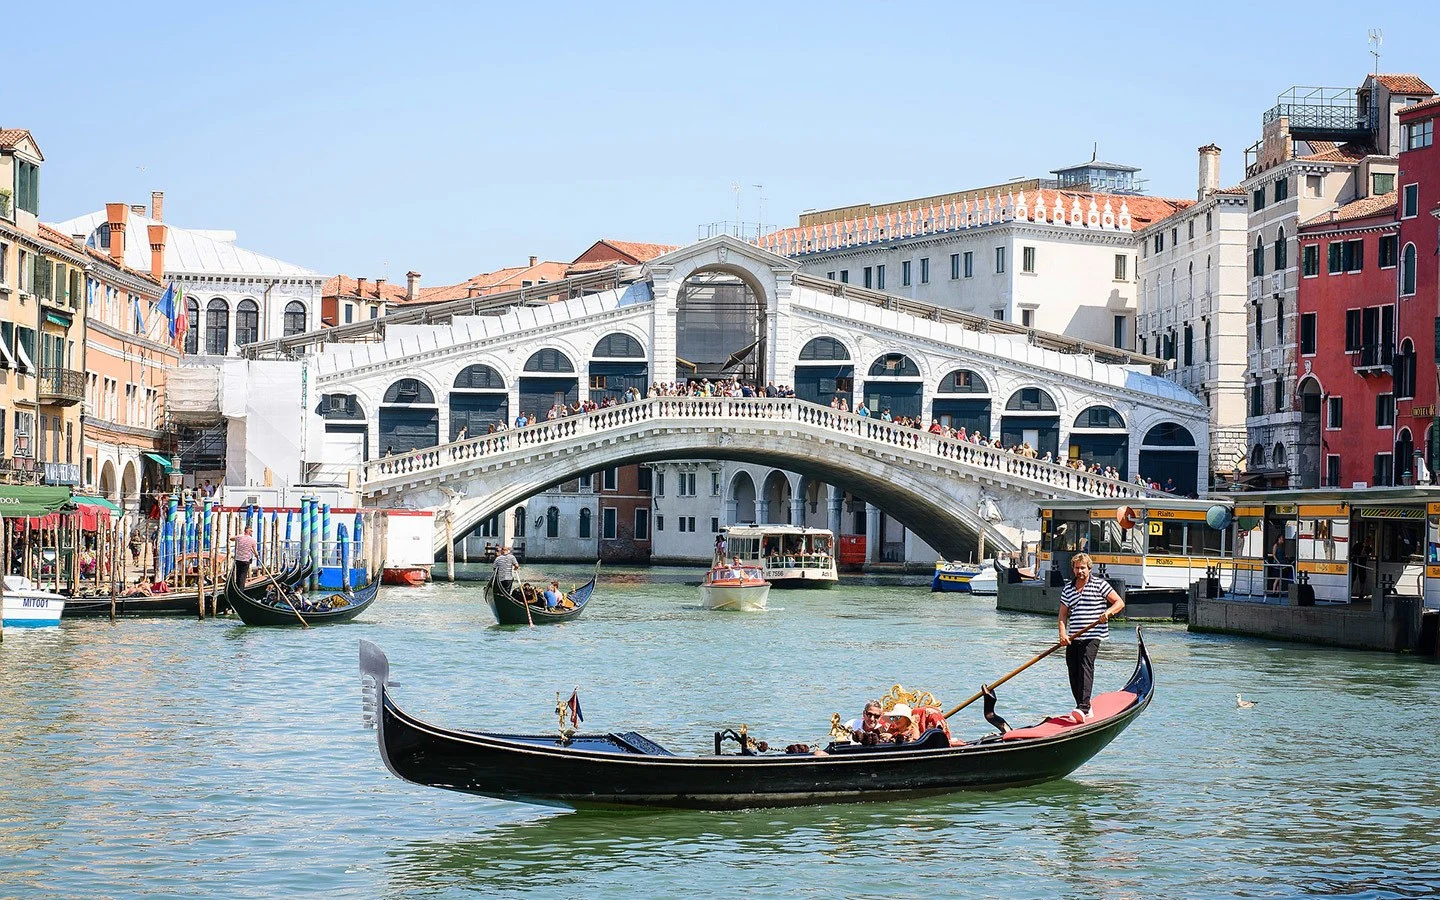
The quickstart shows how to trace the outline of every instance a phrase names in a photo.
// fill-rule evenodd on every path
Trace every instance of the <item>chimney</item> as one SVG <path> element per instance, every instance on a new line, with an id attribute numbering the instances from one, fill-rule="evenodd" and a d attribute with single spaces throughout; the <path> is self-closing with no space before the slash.
<path id="1" fill-rule="evenodd" d="M 166 244 L 167 226 L 152 224 L 147 227 L 151 255 L 150 260 L 150 274 L 157 280 L 162 280 L 164 272 L 164 251 Z"/>
<path id="2" fill-rule="evenodd" d="M 537 265 L 538 257 L 533 255 L 529 256 L 529 267 L 533 267 Z"/>
<path id="3" fill-rule="evenodd" d="M 362 277 L 358 277 L 356 280 L 356 289 L 355 296 L 364 298 L 364 287 L 366 279 Z"/>
<path id="4" fill-rule="evenodd" d="M 466 298 L 469 299 L 475 297 L 477 289 L 474 287 L 467 287 L 467 291 Z"/>
<path id="5" fill-rule="evenodd" d="M 124 263 L 125 241 L 125 230 L 127 222 L 127 206 L 122 203 L 106 203 L 106 213 L 109 236 L 109 250 L 112 260 L 120 264 Z"/>
<path id="6" fill-rule="evenodd" d="M 383 278 L 375 278 L 375 298 L 383 300 L 383 286 L 386 282 L 387 279 Z"/>
<path id="7" fill-rule="evenodd" d="M 151 217 L 156 223 L 163 222 L 163 205 L 164 195 L 162 191 L 152 191 L 151 200 Z"/>
<path id="8" fill-rule="evenodd" d="M 1199 148 L 1199 170 L 1197 200 L 1202 200 L 1219 189 L 1220 177 L 1220 164 L 1221 148 L 1213 144 L 1209 144 Z"/>
<path id="9" fill-rule="evenodd" d="M 421 273 L 409 270 L 406 274 L 406 281 L 407 285 L 406 292 L 406 301 L 414 301 L 418 292 Z"/>
<path id="10" fill-rule="evenodd" d="M 147 207 L 143 204 L 132 204 L 130 207 L 131 211 L 143 217 L 147 217 Z"/>

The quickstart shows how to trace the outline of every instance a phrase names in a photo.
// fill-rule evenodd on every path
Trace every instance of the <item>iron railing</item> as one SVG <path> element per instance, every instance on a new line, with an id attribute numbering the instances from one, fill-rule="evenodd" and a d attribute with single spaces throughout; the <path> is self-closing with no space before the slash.
<path id="1" fill-rule="evenodd" d="M 86 377 L 85 373 L 60 367 L 46 367 L 40 369 L 37 379 L 38 401 L 42 403 L 65 406 L 72 405 L 84 399 Z"/>

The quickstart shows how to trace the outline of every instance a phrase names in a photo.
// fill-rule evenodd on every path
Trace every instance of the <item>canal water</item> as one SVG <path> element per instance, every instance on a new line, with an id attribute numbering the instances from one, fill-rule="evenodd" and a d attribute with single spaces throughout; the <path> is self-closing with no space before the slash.
<path id="1" fill-rule="evenodd" d="M 1025 789 L 890 803 L 739 812 L 577 813 L 474 798 L 408 785 L 387 774 L 360 716 L 356 640 L 366 637 L 389 652 L 398 699 L 413 712 L 445 725 L 550 731 L 556 697 L 578 687 L 589 730 L 638 730 L 677 752 L 706 751 L 716 728 L 744 723 L 759 737 L 780 744 L 823 739 L 832 711 L 847 719 L 893 684 L 929 689 L 951 705 L 1049 644 L 1055 629 L 1049 620 L 995 611 L 992 600 L 929 593 L 925 586 L 850 581 L 829 592 L 774 592 L 765 614 L 708 613 L 698 607 L 697 570 L 608 572 L 580 622 L 537 629 L 493 627 L 476 583 L 388 589 L 359 622 L 309 630 L 247 628 L 231 620 L 67 621 L 58 631 L 7 631 L 0 649 L 0 895 L 55 897 L 202 896 L 434 897 L 476 895 L 917 897 L 950 896 L 1427 896 L 1440 892 L 1440 668 L 1423 660 L 1191 634 L 1173 625 L 1146 628 L 1159 683 L 1154 705 L 1108 749 L 1066 780 Z M 1001 713 L 1019 725 L 1072 706 L 1058 653 L 1001 689 Z M 1133 668 L 1135 632 L 1121 627 L 1097 664 L 1098 689 L 1119 687 Z M 956 717 L 959 735 L 985 732 L 977 706 Z M 563 568 L 565 581 L 583 581 L 582 569 Z M 1236 692 L 1259 703 L 1238 710 Z"/>

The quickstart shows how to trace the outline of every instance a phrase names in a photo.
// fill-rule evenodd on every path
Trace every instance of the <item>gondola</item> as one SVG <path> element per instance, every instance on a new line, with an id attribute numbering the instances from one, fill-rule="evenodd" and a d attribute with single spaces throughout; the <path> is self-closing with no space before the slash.
<path id="1" fill-rule="evenodd" d="M 145 596 L 116 596 L 114 606 L 115 615 L 143 617 L 148 616 L 197 616 L 199 612 L 199 591 L 192 589 Z M 110 615 L 112 610 L 111 598 L 106 596 L 69 597 L 63 614 L 63 618 L 105 617 Z M 308 577 L 313 567 L 301 562 L 276 576 L 278 581 L 292 588 Z M 230 610 L 226 583 L 211 586 L 206 592 L 207 606 L 213 595 L 217 614 Z M 255 575 L 248 580 L 246 591 L 256 597 L 262 596 L 270 586 L 270 579 L 264 575 Z"/>
<path id="2" fill-rule="evenodd" d="M 535 605 L 530 605 L 527 613 L 527 604 L 518 596 L 508 596 L 496 590 L 497 583 L 494 573 L 484 589 L 484 599 L 500 625 L 554 624 L 573 620 L 579 617 L 592 597 L 598 576 L 598 564 L 589 582 L 571 591 L 567 595 L 575 606 L 551 611 Z"/>
<path id="3" fill-rule="evenodd" d="M 423 721 L 401 710 L 389 693 L 389 660 L 377 645 L 361 640 L 360 657 L 367 723 L 375 726 L 382 760 L 393 775 L 418 784 L 506 800 L 565 807 L 639 807 L 727 809 L 884 800 L 1024 786 L 1064 777 L 1089 760 L 1128 727 L 1153 700 L 1153 667 L 1141 637 L 1135 669 L 1124 689 L 1093 698 L 1094 719 L 1081 725 L 1048 718 L 1030 727 L 993 734 L 953 747 L 940 729 L 930 729 L 914 742 L 898 746 L 830 743 L 826 755 L 767 753 L 749 747 L 742 753 L 721 754 L 721 732 L 717 732 L 715 754 L 681 757 L 634 731 L 575 735 L 520 735 L 449 729 Z"/>
<path id="4" fill-rule="evenodd" d="M 371 605 L 379 594 L 380 578 L 373 578 L 369 584 L 349 591 L 319 591 L 300 595 L 309 598 L 309 604 L 296 601 L 296 609 L 273 595 L 273 586 L 267 580 L 265 584 L 240 590 L 232 588 L 227 584 L 226 596 L 232 608 L 247 626 L 277 626 L 300 625 L 302 617 L 306 625 L 334 623 L 353 619 Z M 336 604 L 325 608 L 319 606 L 318 601 Z"/>

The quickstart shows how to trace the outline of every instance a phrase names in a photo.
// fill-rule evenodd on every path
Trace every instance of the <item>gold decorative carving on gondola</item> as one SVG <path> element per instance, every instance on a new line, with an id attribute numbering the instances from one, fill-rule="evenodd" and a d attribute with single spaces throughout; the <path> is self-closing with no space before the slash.
<path id="1" fill-rule="evenodd" d="M 829 735 L 832 739 L 839 740 L 850 740 L 852 737 L 852 732 L 843 724 L 839 712 L 834 712 L 831 719 Z"/>
<path id="2" fill-rule="evenodd" d="M 887 712 L 894 708 L 897 704 L 904 703 L 913 709 L 917 707 L 929 707 L 940 708 L 942 704 L 933 694 L 927 691 L 906 691 L 901 684 L 895 684 L 886 695 L 882 696 L 879 701 L 883 710 Z"/>

